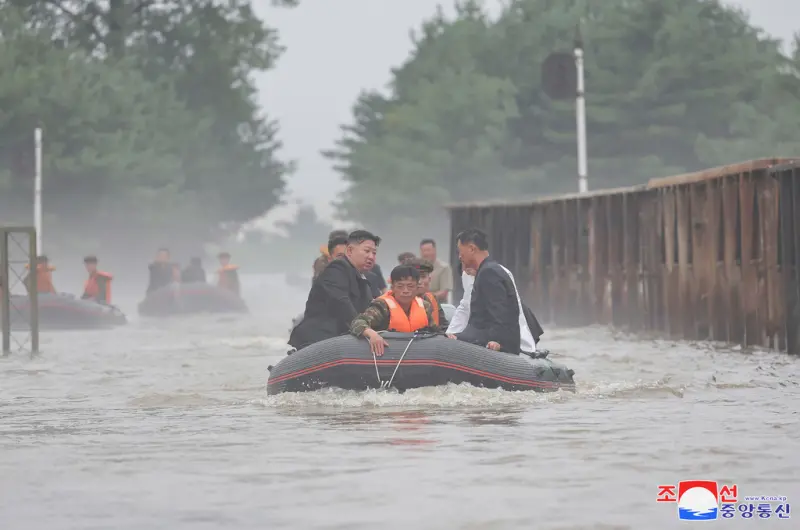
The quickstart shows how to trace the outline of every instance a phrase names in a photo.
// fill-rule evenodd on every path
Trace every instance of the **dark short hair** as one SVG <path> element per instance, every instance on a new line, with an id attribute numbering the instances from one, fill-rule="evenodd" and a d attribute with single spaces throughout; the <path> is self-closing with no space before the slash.
<path id="1" fill-rule="evenodd" d="M 49 261 L 47 255 L 38 255 L 36 259 L 37 259 L 38 262 L 44 262 Z"/>
<path id="2" fill-rule="evenodd" d="M 332 255 L 334 250 L 337 246 L 344 245 L 348 245 L 348 240 L 346 236 L 337 236 L 329 240 L 327 248 L 328 248 L 328 253 Z"/>
<path id="3" fill-rule="evenodd" d="M 425 238 L 427 239 L 423 239 L 420 243 L 420 247 L 425 246 L 423 245 L 429 244 L 436 248 L 436 244 L 434 240 L 429 238 Z"/>
<path id="4" fill-rule="evenodd" d="M 157 252 L 165 252 L 169 253 L 170 251 L 169 249 L 165 247 L 160 247 L 162 248 L 158 248 Z"/>
<path id="5" fill-rule="evenodd" d="M 229 252 L 225 251 L 221 252 L 220 252 L 217 257 L 220 258 L 230 258 L 231 256 Z"/>
<path id="6" fill-rule="evenodd" d="M 421 272 L 431 274 L 434 268 L 433 264 L 429 261 L 421 258 L 414 258 L 406 263 Z"/>
<path id="7" fill-rule="evenodd" d="M 368 231 L 364 230 L 356 230 L 347 235 L 348 243 L 355 245 L 360 244 L 366 241 L 370 241 L 374 242 L 376 246 L 380 246 L 381 238 L 375 235 Z"/>
<path id="8" fill-rule="evenodd" d="M 415 267 L 408 265 L 398 265 L 391 271 L 390 278 L 391 282 L 401 281 L 405 279 L 411 279 L 415 281 L 419 281 L 419 273 Z"/>
<path id="9" fill-rule="evenodd" d="M 473 243 L 480 251 L 485 251 L 489 249 L 488 238 L 485 232 L 476 228 L 470 228 L 459 233 L 456 237 L 456 241 L 461 244 Z"/>
<path id="10" fill-rule="evenodd" d="M 96 256 L 92 255 L 89 255 L 84 258 L 84 263 L 94 263 L 94 264 L 98 263 L 98 260 Z"/>
<path id="11" fill-rule="evenodd" d="M 340 237 L 347 238 L 349 233 L 345 230 L 335 230 L 331 232 L 330 233 L 328 237 L 329 241 L 334 239 L 337 238 L 342 238 Z"/>
<path id="12" fill-rule="evenodd" d="M 404 264 L 405 262 L 409 260 L 413 260 L 416 256 L 411 252 L 404 252 L 399 254 L 397 259 L 400 264 Z"/>

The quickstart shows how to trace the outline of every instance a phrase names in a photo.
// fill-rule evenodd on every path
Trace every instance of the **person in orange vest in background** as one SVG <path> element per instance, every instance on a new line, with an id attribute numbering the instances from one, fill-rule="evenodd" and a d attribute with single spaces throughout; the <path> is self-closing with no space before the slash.
<path id="1" fill-rule="evenodd" d="M 336 256 L 333 256 L 330 251 L 330 243 L 335 240 L 347 239 L 348 235 L 348 232 L 344 230 L 335 230 L 329 233 L 328 243 L 319 247 L 320 255 L 315 260 L 312 266 L 313 275 L 311 280 L 316 279 L 319 275 Z"/>
<path id="2" fill-rule="evenodd" d="M 89 276 L 85 283 L 82 299 L 92 300 L 99 303 L 107 304 L 111 304 L 111 282 L 113 277 L 109 274 L 98 270 L 97 267 L 98 259 L 94 256 L 88 256 L 84 258 L 84 264 Z"/>
<path id="3" fill-rule="evenodd" d="M 52 273 L 55 269 L 55 267 L 51 266 L 46 255 L 41 255 L 37 257 L 36 274 L 35 276 L 29 272 L 24 279 L 24 283 L 29 291 L 32 286 L 32 280 L 35 278 L 37 290 L 38 293 L 56 293 L 52 279 Z M 25 267 L 29 269 L 28 265 Z"/>
<path id="4" fill-rule="evenodd" d="M 232 292 L 240 296 L 240 285 L 238 271 L 238 266 L 233 265 L 230 263 L 231 257 L 228 252 L 220 252 L 218 256 L 220 267 L 218 270 L 218 287 Z"/>
<path id="5" fill-rule="evenodd" d="M 391 289 L 372 301 L 365 311 L 353 320 L 350 327 L 350 333 L 357 337 L 365 337 L 369 341 L 371 351 L 377 356 L 382 356 L 388 343 L 379 335 L 379 331 L 393 331 L 409 333 L 425 329 L 435 331 L 439 329 L 435 322 L 433 308 L 429 302 L 417 295 L 419 284 L 419 272 L 411 265 L 399 265 L 393 269 L 390 275 Z"/>
<path id="6" fill-rule="evenodd" d="M 433 313 L 437 325 L 442 329 L 446 329 L 449 325 L 442 307 L 438 300 L 430 288 L 434 266 L 432 262 L 421 258 L 412 258 L 405 263 L 412 266 L 419 272 L 420 280 L 417 295 L 427 300 L 433 308 Z"/>

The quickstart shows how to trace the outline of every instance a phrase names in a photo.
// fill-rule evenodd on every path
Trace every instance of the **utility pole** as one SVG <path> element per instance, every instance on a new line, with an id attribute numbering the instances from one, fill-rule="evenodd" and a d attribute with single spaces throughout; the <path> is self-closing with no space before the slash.
<path id="1" fill-rule="evenodd" d="M 579 192 L 585 194 L 588 190 L 587 159 L 586 117 L 584 87 L 584 46 L 581 31 L 580 22 L 576 27 L 576 31 L 574 47 L 574 54 L 576 73 L 576 116 L 577 138 L 577 149 Z"/>
<path id="2" fill-rule="evenodd" d="M 35 171 L 34 194 L 34 226 L 36 233 L 36 254 L 43 254 L 42 247 L 42 205 L 41 201 L 42 191 L 42 129 L 37 127 L 34 134 L 35 146 Z"/>

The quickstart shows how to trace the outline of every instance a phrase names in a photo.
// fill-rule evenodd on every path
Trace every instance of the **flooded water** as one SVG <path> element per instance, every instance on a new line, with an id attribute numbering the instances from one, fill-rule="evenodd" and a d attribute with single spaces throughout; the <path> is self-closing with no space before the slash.
<path id="1" fill-rule="evenodd" d="M 679 528 L 676 504 L 656 502 L 657 485 L 700 478 L 738 484 L 739 495 L 781 495 L 800 503 L 799 361 L 783 354 L 741 351 L 660 341 L 633 341 L 600 329 L 548 330 L 543 345 L 577 372 L 578 393 L 534 394 L 459 387 L 361 394 L 339 391 L 267 397 L 265 368 L 283 358 L 289 320 L 303 304 L 305 294 L 263 277 L 249 300 L 254 314 L 243 318 L 198 318 L 159 323 L 135 319 L 127 328 L 114 331 L 42 334 L 42 355 L 33 359 L 19 354 L 0 360 L 0 528 L 5 529 L 375 529 L 634 529 Z M 738 517 L 717 524 L 737 529 L 755 525 L 791 529 L 793 520 L 748 520 Z M 134 313 L 135 299 L 123 307 Z M 276 300 L 290 307 L 274 308 Z"/>

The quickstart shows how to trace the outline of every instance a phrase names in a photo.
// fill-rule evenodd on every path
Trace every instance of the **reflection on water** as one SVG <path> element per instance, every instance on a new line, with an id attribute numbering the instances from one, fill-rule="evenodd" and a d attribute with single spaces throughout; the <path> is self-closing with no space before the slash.
<path id="1" fill-rule="evenodd" d="M 305 394 L 266 396 L 266 367 L 283 358 L 287 321 L 302 308 L 306 294 L 264 279 L 248 301 L 254 315 L 241 318 L 202 317 L 155 322 L 132 318 L 131 326 L 117 331 L 43 335 L 40 357 L 13 356 L 0 361 L 0 528 L 17 529 L 315 529 L 330 528 L 501 529 L 678 528 L 677 507 L 654 502 L 658 484 L 690 479 L 714 479 L 737 483 L 743 495 L 776 494 L 799 500 L 797 445 L 800 434 L 798 360 L 781 354 L 659 341 L 635 341 L 597 329 L 548 331 L 544 338 L 554 358 L 576 370 L 577 393 L 536 394 L 455 386 L 398 392 L 374 390 L 360 393 L 330 389 Z M 731 528 L 760 524 L 736 519 L 724 524 Z M 294 305 L 276 308 L 274 299 Z M 136 308 L 133 297 L 123 308 Z"/>

